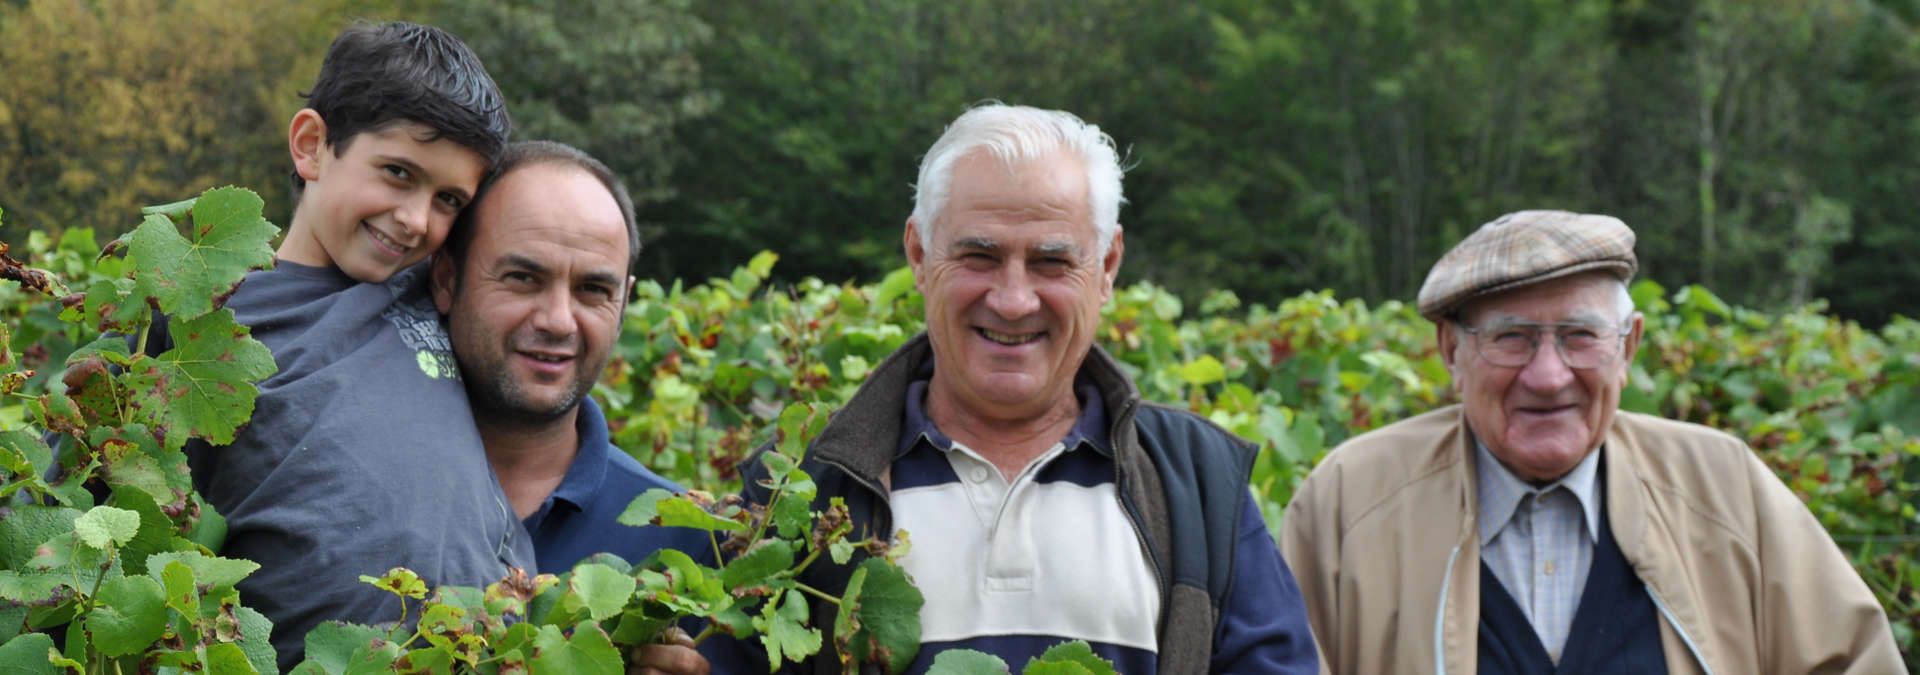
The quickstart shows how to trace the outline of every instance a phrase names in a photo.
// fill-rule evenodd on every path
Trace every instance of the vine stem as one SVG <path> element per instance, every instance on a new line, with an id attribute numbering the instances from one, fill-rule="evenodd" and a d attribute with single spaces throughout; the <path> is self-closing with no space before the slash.
<path id="1" fill-rule="evenodd" d="M 841 604 L 841 600 L 801 582 L 796 581 L 794 586 L 798 589 L 817 598 L 827 601 L 837 606 Z"/>
<path id="2" fill-rule="evenodd" d="M 698 635 L 693 638 L 693 646 L 697 647 L 708 638 L 717 633 L 717 624 L 709 620 L 707 627 L 701 631 Z"/>

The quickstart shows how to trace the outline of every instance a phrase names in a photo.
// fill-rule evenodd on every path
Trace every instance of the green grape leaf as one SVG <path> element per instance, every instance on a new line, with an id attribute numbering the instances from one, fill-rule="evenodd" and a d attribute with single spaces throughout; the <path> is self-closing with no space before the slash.
<path id="1" fill-rule="evenodd" d="M 139 521 L 135 535 L 120 548 L 123 566 L 137 574 L 147 571 L 146 561 L 152 554 L 173 550 L 176 546 L 175 526 L 149 494 L 138 488 L 121 486 L 113 490 L 113 502 L 137 514 Z"/>
<path id="2" fill-rule="evenodd" d="M 12 511 L 4 518 L 0 518 L 0 569 L 24 569 L 29 561 L 35 558 L 39 548 L 50 540 L 61 535 L 71 535 L 74 521 L 83 513 L 78 510 L 64 507 L 37 505 L 20 505 L 11 507 Z"/>
<path id="3" fill-rule="evenodd" d="M 86 632 L 91 636 L 93 647 L 105 656 L 116 657 L 143 652 L 165 632 L 167 615 L 165 592 L 160 583 L 149 577 L 134 576 L 112 579 L 101 586 L 95 605 L 86 618 Z"/>
<path id="4" fill-rule="evenodd" d="M 185 565 L 193 571 L 196 582 L 212 589 L 231 586 L 260 568 L 259 564 L 249 560 L 215 557 L 194 551 L 175 551 L 155 554 L 149 557 L 147 562 L 149 570 L 158 567 L 164 570 L 167 565 L 176 561 Z"/>
<path id="5" fill-rule="evenodd" d="M 29 494 L 46 491 L 48 487 L 42 478 L 52 462 L 52 450 L 35 434 L 22 430 L 0 431 L 0 504 L 9 503 L 11 495 L 23 488 L 31 488 Z"/>
<path id="6" fill-rule="evenodd" d="M 403 654 L 402 647 L 394 642 L 380 639 L 360 643 L 350 656 L 347 665 L 343 670 L 345 675 L 387 675 L 397 670 L 393 665 Z"/>
<path id="7" fill-rule="evenodd" d="M 178 560 L 170 560 L 159 570 L 150 569 L 149 575 L 158 578 L 162 584 L 167 606 L 188 617 L 198 617 L 200 613 L 200 594 L 196 586 L 192 569 Z"/>
<path id="8" fill-rule="evenodd" d="M 541 626 L 533 641 L 533 655 L 529 662 L 530 672 L 537 672 L 619 675 L 625 670 L 621 657 L 604 632 L 596 624 L 584 623 L 574 627 L 571 637 L 566 636 L 558 627 L 550 625 Z"/>
<path id="9" fill-rule="evenodd" d="M 59 589 L 68 585 L 64 580 L 72 577 L 55 572 L 46 572 L 23 570 L 0 569 L 0 600 L 27 605 L 48 605 L 54 603 L 60 596 Z"/>
<path id="10" fill-rule="evenodd" d="M 798 590 L 790 590 L 777 608 L 769 602 L 761 616 L 755 619 L 752 625 L 761 632 L 761 641 L 767 652 L 771 671 L 777 671 L 783 661 L 792 661 L 797 663 L 819 651 L 822 644 L 822 638 L 818 629 L 807 627 L 808 610 L 805 598 Z"/>
<path id="11" fill-rule="evenodd" d="M 61 671 L 50 661 L 49 654 L 58 654 L 51 636 L 45 634 L 32 632 L 19 635 L 0 645 L 0 672 L 21 675 L 54 675 Z"/>
<path id="12" fill-rule="evenodd" d="M 138 285 L 133 278 L 97 279 L 89 285 L 83 305 L 79 308 L 86 317 L 92 317 L 94 326 L 100 331 L 133 334 L 152 317 L 150 308 L 144 301 L 134 300 L 133 295 Z M 79 317 L 69 317 L 63 312 L 63 319 L 79 320 Z"/>
<path id="13" fill-rule="evenodd" d="M 661 488 L 653 488 L 645 491 L 633 499 L 617 519 L 619 523 L 630 526 L 641 527 L 654 525 L 654 519 L 658 517 L 658 507 L 659 503 L 674 496 L 672 492 Z"/>
<path id="14" fill-rule="evenodd" d="M 160 215 L 166 217 L 175 222 L 185 219 L 191 212 L 198 198 L 191 198 L 166 204 L 146 206 L 140 209 L 141 216 Z"/>
<path id="15" fill-rule="evenodd" d="M 908 266 L 899 268 L 889 273 L 875 288 L 874 306 L 883 308 L 888 307 L 897 299 L 907 296 L 915 290 L 915 279 L 913 275 L 912 268 Z"/>
<path id="16" fill-rule="evenodd" d="M 795 555 L 793 543 L 778 539 L 767 539 L 757 544 L 744 554 L 727 564 L 721 572 L 721 581 L 728 589 L 737 590 L 745 587 L 763 585 L 775 575 L 792 567 Z"/>
<path id="17" fill-rule="evenodd" d="M 450 649 L 434 646 L 408 650 L 395 664 L 397 671 L 409 673 L 442 673 L 449 672 L 453 662 L 453 655 Z"/>
<path id="18" fill-rule="evenodd" d="M 126 366 L 130 361 L 130 351 L 126 338 L 119 335 L 104 335 L 77 349 L 68 356 L 65 362 L 66 366 L 73 366 L 92 358 L 98 358 L 113 365 Z"/>
<path id="19" fill-rule="evenodd" d="M 843 565 L 849 562 L 856 549 L 856 545 L 850 540 L 843 538 L 832 543 L 829 547 L 829 554 L 833 562 L 839 565 Z"/>
<path id="20" fill-rule="evenodd" d="M 200 648 L 204 654 L 203 661 L 206 667 L 206 672 L 237 675 L 260 672 L 240 645 L 227 642 L 219 642 Z"/>
<path id="21" fill-rule="evenodd" d="M 818 489 L 810 479 L 794 483 L 789 483 L 785 490 L 773 507 L 771 516 L 780 537 L 793 538 L 799 537 L 808 531 L 813 519 L 811 503 Z"/>
<path id="22" fill-rule="evenodd" d="M 998 657 L 978 651 L 966 649 L 950 649 L 937 654 L 926 675 L 1010 675 L 1009 666 Z"/>
<path id="23" fill-rule="evenodd" d="M 193 219 L 190 238 L 181 235 L 180 229 L 168 216 L 157 213 L 149 215 L 130 237 L 129 256 L 136 268 L 136 292 L 154 298 L 160 311 L 177 319 L 193 319 L 214 310 L 217 299 L 226 297 L 249 271 L 269 267 L 274 260 L 270 241 L 280 230 L 262 217 L 263 200 L 249 190 L 225 186 L 204 192 L 192 205 Z"/>
<path id="24" fill-rule="evenodd" d="M 843 658 L 858 663 L 882 663 L 893 672 L 904 672 L 916 656 L 920 637 L 919 613 L 925 598 L 906 576 L 906 571 L 879 558 L 870 558 L 857 567 L 842 597 L 835 625 L 835 638 Z"/>
<path id="25" fill-rule="evenodd" d="M 23 430 L 0 431 L 0 469 L 15 476 L 30 477 L 37 477 L 44 474 L 53 461 L 53 453 L 50 447 L 36 434 Z"/>
<path id="26" fill-rule="evenodd" d="M 227 531 L 227 521 L 213 506 L 205 502 L 198 492 L 193 492 L 188 495 L 200 515 L 185 536 L 189 541 L 211 551 L 221 550 Z"/>
<path id="27" fill-rule="evenodd" d="M 1203 354 L 1198 358 L 1183 365 L 1179 369 L 1179 375 L 1187 384 L 1196 386 L 1212 384 L 1224 380 L 1227 374 L 1225 367 L 1222 363 L 1210 354 Z"/>
<path id="28" fill-rule="evenodd" d="M 111 561 L 108 555 L 102 550 L 83 545 L 75 532 L 70 531 L 55 536 L 36 548 L 34 556 L 27 563 L 28 569 L 41 570 L 50 570 L 70 566 L 81 569 L 92 569 Z"/>
<path id="29" fill-rule="evenodd" d="M 622 612 L 611 637 L 617 644 L 636 645 L 654 642 L 660 631 L 673 624 L 678 615 L 669 608 L 656 603 L 644 603 L 640 606 Z"/>
<path id="30" fill-rule="evenodd" d="M 649 489 L 634 499 L 620 515 L 620 524 L 633 525 L 665 525 L 669 527 L 691 527 L 705 531 L 740 531 L 748 528 L 731 519 L 716 516 L 683 495 L 673 495 L 661 489 Z"/>
<path id="31" fill-rule="evenodd" d="M 1083 641 L 1076 640 L 1055 645 L 1044 652 L 1040 657 L 1030 660 L 1022 673 L 1030 675 L 1117 675 L 1114 666 L 1094 653 L 1090 645 Z"/>
<path id="32" fill-rule="evenodd" d="M 272 623 L 269 619 L 254 609 L 237 605 L 234 609 L 240 628 L 240 639 L 236 644 L 254 670 L 261 673 L 277 672 L 277 653 L 271 642 Z"/>
<path id="33" fill-rule="evenodd" d="M 561 599 L 557 609 L 572 614 L 584 610 L 589 620 L 597 622 L 618 615 L 635 590 L 637 583 L 634 577 L 621 573 L 605 565 L 588 563 L 578 566 L 572 571 L 567 582 L 568 590 Z"/>
<path id="34" fill-rule="evenodd" d="M 134 396 L 132 406 L 136 418 L 158 433 L 168 450 L 180 450 L 189 436 L 205 438 L 217 446 L 232 442 L 235 431 L 250 418 L 258 391 L 252 383 L 268 377 L 277 370 L 271 354 L 263 344 L 251 338 L 247 328 L 236 323 L 231 311 L 222 309 L 191 320 L 172 324 L 175 346 L 153 359 L 136 360 L 126 381 Z"/>
<path id="35" fill-rule="evenodd" d="M 80 541 L 93 548 L 104 550 L 111 546 L 123 545 L 132 540 L 138 532 L 141 522 L 139 514 L 135 511 L 108 506 L 96 506 L 74 521 L 74 532 Z"/>
<path id="36" fill-rule="evenodd" d="M 395 567 L 380 577 L 361 575 L 358 580 L 404 598 L 424 599 L 428 590 L 425 583 L 415 572 L 403 567 Z"/>
<path id="37" fill-rule="evenodd" d="M 763 280 L 770 277 L 772 268 L 779 258 L 779 254 L 766 250 L 762 250 L 751 258 L 747 265 L 749 272 L 756 277 Z"/>
<path id="38" fill-rule="evenodd" d="M 369 645 L 384 642 L 385 635 L 383 631 L 367 626 L 351 624 L 339 621 L 324 621 L 308 632 L 304 639 L 305 659 L 303 666 L 311 664 L 319 666 L 326 673 L 342 673 L 347 670 L 357 651 Z"/>

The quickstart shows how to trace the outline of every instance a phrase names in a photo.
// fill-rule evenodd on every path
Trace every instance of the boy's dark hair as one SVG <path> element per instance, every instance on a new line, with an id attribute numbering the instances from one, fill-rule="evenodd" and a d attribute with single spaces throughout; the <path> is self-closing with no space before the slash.
<path id="1" fill-rule="evenodd" d="M 457 37 L 436 27 L 397 21 L 378 24 L 355 22 L 333 39 L 313 87 L 306 93 L 307 107 L 315 110 L 326 124 L 326 140 L 336 154 L 345 152 L 355 135 L 401 122 L 416 122 L 432 131 L 422 142 L 445 138 L 479 153 L 490 165 L 505 148 L 511 125 L 503 97 L 477 56 Z M 297 199 L 305 185 L 297 171 L 293 176 L 293 193 Z"/>
<path id="2" fill-rule="evenodd" d="M 518 168 L 543 164 L 553 164 L 581 169 L 594 177 L 611 193 L 619 208 L 626 228 L 629 249 L 628 276 L 637 276 L 641 243 L 633 205 L 628 192 L 617 175 L 603 163 L 577 148 L 557 141 L 518 141 L 507 146 L 483 180 L 474 200 L 456 216 L 456 220 L 441 249 L 458 270 L 464 265 L 466 252 L 474 236 L 474 220 L 480 211 L 479 207 L 500 179 Z"/>

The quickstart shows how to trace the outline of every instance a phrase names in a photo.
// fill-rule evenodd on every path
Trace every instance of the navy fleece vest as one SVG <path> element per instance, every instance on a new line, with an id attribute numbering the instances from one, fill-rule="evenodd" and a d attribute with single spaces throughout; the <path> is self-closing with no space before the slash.
<path id="1" fill-rule="evenodd" d="M 1598 539 L 1591 568 L 1557 669 L 1522 610 L 1485 564 L 1481 563 L 1481 598 L 1478 664 L 1481 675 L 1554 673 L 1564 675 L 1662 675 L 1668 673 L 1661 642 L 1658 614 L 1646 589 L 1618 548 L 1612 534 L 1603 508 Z"/>

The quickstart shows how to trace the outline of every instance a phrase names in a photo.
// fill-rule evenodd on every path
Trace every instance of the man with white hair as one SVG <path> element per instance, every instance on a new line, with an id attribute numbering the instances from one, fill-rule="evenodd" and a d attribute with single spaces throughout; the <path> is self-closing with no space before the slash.
<path id="1" fill-rule="evenodd" d="M 912 339 L 881 364 L 811 445 L 803 465 L 819 486 L 817 509 L 844 498 L 856 533 L 909 531 L 913 548 L 900 562 L 924 593 L 921 650 L 907 672 L 924 673 L 938 652 L 958 647 L 989 652 L 1017 668 L 1057 643 L 1081 639 L 1125 673 L 1314 673 L 1319 666 L 1296 586 L 1265 528 L 1247 486 L 1256 448 L 1190 412 L 1146 403 L 1113 358 L 1093 344 L 1102 305 L 1110 298 L 1124 248 L 1118 220 L 1122 170 L 1110 137 L 1069 113 L 990 103 L 957 118 L 923 158 L 914 212 L 906 222 L 903 245 L 925 303 L 927 333 Z M 842 592 L 864 553 L 843 566 L 815 560 L 801 581 L 831 594 Z M 829 649 L 802 672 L 839 673 L 842 667 Z M 837 608 L 816 600 L 813 617 L 832 617 Z"/>
<path id="2" fill-rule="evenodd" d="M 1704 427 L 1616 410 L 1644 327 L 1625 285 L 1636 269 L 1633 232 L 1617 218 L 1559 211 L 1525 211 L 1500 217 L 1466 238 L 1436 263 L 1419 294 L 1419 311 L 1437 325 L 1438 347 L 1462 402 L 1353 438 L 1332 451 L 1297 490 L 1285 516 L 1282 546 L 1300 581 L 1326 665 L 1331 673 L 1892 673 L 1903 671 L 1883 609 L 1814 517 L 1739 439 Z"/>

